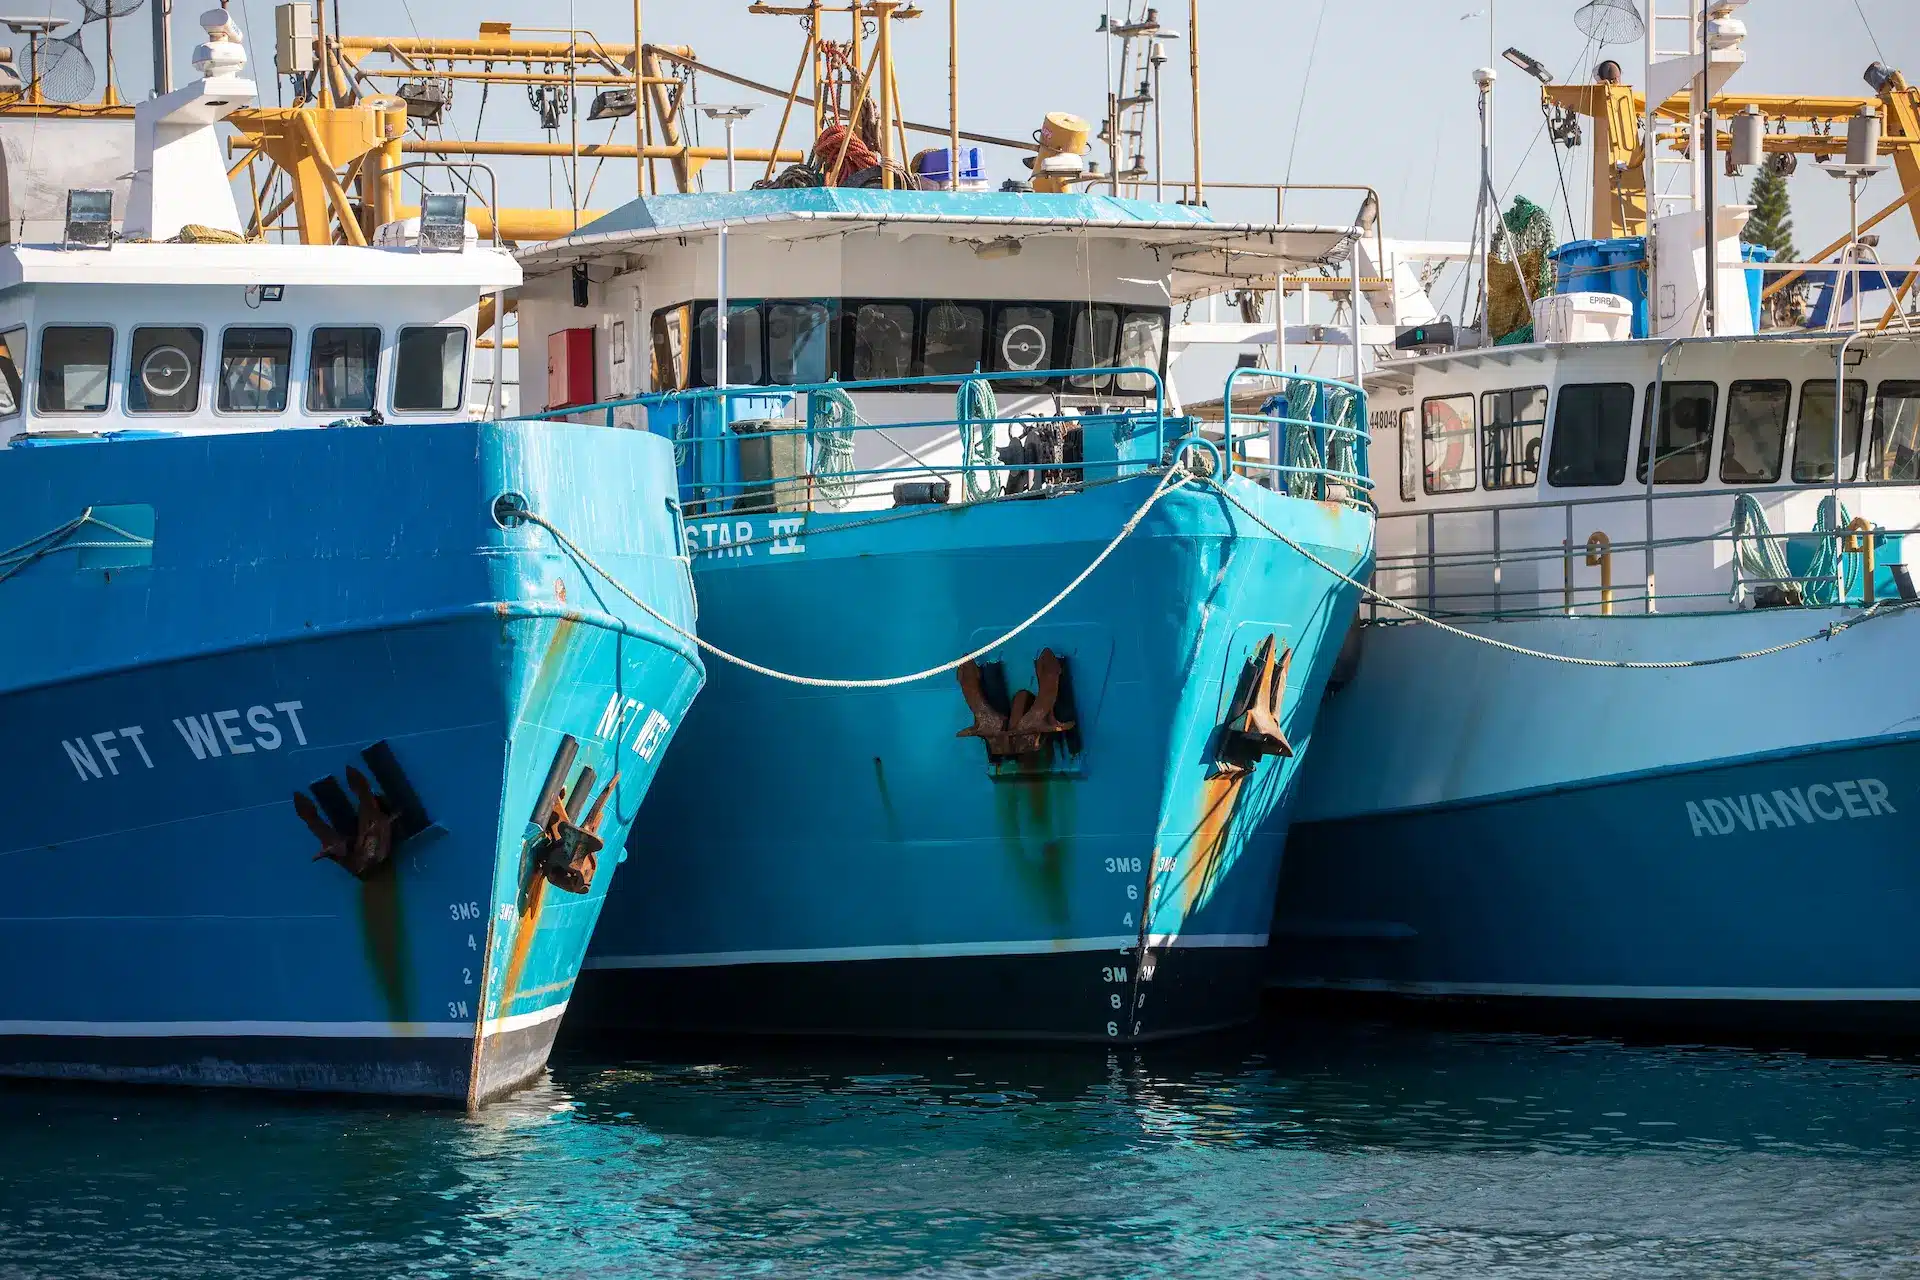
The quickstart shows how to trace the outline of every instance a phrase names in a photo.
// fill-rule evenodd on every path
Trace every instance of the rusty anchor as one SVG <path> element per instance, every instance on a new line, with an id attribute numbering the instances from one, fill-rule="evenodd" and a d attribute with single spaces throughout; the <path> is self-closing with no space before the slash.
<path id="1" fill-rule="evenodd" d="M 587 894 L 597 871 L 598 854 L 606 844 L 599 834 L 607 802 L 621 777 L 615 772 L 577 821 L 584 798 L 591 794 L 597 776 L 592 766 L 583 766 L 571 789 L 562 789 L 577 753 L 578 741 L 571 735 L 565 735 L 555 754 L 530 820 L 541 832 L 533 850 L 535 868 L 555 887 L 570 893 Z"/>
<path id="2" fill-rule="evenodd" d="M 332 860 L 360 879 L 390 860 L 397 848 L 432 824 L 388 744 L 383 739 L 359 753 L 373 779 L 350 764 L 345 771 L 347 786 L 344 790 L 332 775 L 311 783 L 307 792 L 294 793 L 294 811 L 321 845 L 313 860 Z"/>
<path id="3" fill-rule="evenodd" d="M 1224 773 L 1249 773 L 1262 757 L 1291 758 L 1295 752 L 1280 726 L 1280 715 L 1293 653 L 1270 634 L 1248 662 L 1222 728 L 1217 764 Z"/>
<path id="4" fill-rule="evenodd" d="M 957 732 L 956 737 L 977 737 L 984 742 L 990 761 L 1033 755 L 1041 751 L 1049 739 L 1073 732 L 1077 724 L 1057 718 L 1066 671 L 1065 660 L 1046 648 L 1035 660 L 1036 689 L 1013 692 L 1006 711 L 1001 710 L 986 688 L 986 669 L 974 660 L 961 665 L 957 674 L 964 699 L 974 716 L 974 724 Z M 999 664 L 991 664 L 998 676 Z"/>

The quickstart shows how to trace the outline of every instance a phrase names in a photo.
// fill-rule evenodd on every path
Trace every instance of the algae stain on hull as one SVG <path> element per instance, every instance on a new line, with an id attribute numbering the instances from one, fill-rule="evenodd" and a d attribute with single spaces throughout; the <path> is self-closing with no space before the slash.
<path id="1" fill-rule="evenodd" d="M 409 1002 L 406 977 L 404 920 L 395 859 L 390 859 L 368 873 L 359 885 L 363 940 L 367 961 L 378 986 L 387 1011 L 388 1020 L 396 1023 L 409 1021 Z"/>
<path id="2" fill-rule="evenodd" d="M 1021 882 L 1036 899 L 1057 932 L 1066 930 L 1071 920 L 1068 886 L 1068 874 L 1077 826 L 1072 782 L 1046 778 L 1022 778 L 995 782 L 997 812 L 1003 843 Z"/>

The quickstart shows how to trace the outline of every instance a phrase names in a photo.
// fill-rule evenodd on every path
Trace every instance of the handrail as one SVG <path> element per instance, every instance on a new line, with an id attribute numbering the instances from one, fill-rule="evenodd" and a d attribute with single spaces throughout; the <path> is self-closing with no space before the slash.
<path id="1" fill-rule="evenodd" d="M 1142 366 L 1095 366 L 1061 370 L 984 372 L 762 386 L 694 387 L 521 414 L 515 421 L 599 420 L 614 428 L 620 410 L 677 415 L 674 438 L 681 450 L 682 484 L 702 505 L 724 500 L 733 493 L 762 491 L 769 481 L 757 472 L 748 477 L 735 456 L 686 453 L 719 444 L 796 438 L 843 441 L 834 465 L 822 466 L 812 451 L 796 464 L 786 453 L 780 466 L 802 468 L 776 477 L 775 486 L 790 482 L 804 490 L 810 510 L 816 484 L 831 484 L 829 509 L 882 496 L 887 491 L 860 483 L 884 476 L 977 477 L 1028 471 L 1038 487 L 1084 481 L 1088 472 L 1111 471 L 1116 477 L 1163 464 L 1174 436 L 1203 439 L 1192 417 L 1169 413 L 1165 383 L 1158 371 Z M 1319 496 L 1372 507 L 1365 389 L 1333 378 L 1238 368 L 1228 378 L 1228 399 L 1237 380 L 1251 376 L 1296 379 L 1353 395 L 1357 427 L 1327 421 L 1258 415 L 1259 420 L 1303 427 L 1321 433 L 1321 466 L 1286 466 L 1234 456 L 1231 413 L 1221 453 L 1226 469 L 1270 474 L 1276 490 L 1292 475 L 1311 476 Z M 965 387 L 1007 385 L 1053 404 L 1052 411 L 973 415 L 971 396 L 949 417 L 870 423 L 841 414 L 824 421 L 814 398 L 858 396 L 933 388 L 967 397 Z M 1007 461 L 995 439 L 995 429 L 1055 424 L 1067 429 L 1097 422 L 1111 426 L 1117 452 L 1068 462 L 1048 456 Z M 898 452 L 886 465 L 854 468 L 847 440 L 855 433 L 872 433 Z M 963 455 L 925 459 L 892 434 L 915 429 L 953 433 L 914 447 L 950 450 L 957 433 Z M 1106 382 L 1135 377 L 1144 385 L 1140 392 L 1075 392 L 1072 382 L 1091 378 Z M 1325 445 L 1328 436 L 1353 440 L 1352 469 L 1333 466 Z M 733 406 L 742 399 L 773 400 L 782 406 L 773 412 L 736 418 Z M 1062 406 L 1061 391 L 1088 402 L 1083 413 Z"/>

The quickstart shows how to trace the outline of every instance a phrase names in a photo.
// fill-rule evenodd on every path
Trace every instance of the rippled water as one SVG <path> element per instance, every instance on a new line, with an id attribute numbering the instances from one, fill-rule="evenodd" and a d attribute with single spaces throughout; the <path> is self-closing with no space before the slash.
<path id="1" fill-rule="evenodd" d="M 223 1094 L 0 1086 L 0 1275 L 144 1277 L 381 1275 L 672 1276 L 1487 1276 L 1920 1275 L 1920 1068 L 1913 1063 L 1284 1022 L 1226 1040 L 1133 1053 L 856 1046 L 673 1046 L 648 1059 L 562 1058 L 549 1084 L 478 1116 Z"/>

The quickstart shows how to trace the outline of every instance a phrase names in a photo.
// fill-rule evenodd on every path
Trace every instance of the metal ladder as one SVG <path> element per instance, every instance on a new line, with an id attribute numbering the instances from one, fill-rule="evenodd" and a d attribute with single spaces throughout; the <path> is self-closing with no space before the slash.
<path id="1" fill-rule="evenodd" d="M 1703 104 L 1692 100 L 1697 90 L 1699 69 L 1702 58 L 1701 4 L 1696 0 L 1647 0 L 1646 68 L 1642 83 L 1648 90 L 1644 126 L 1646 131 L 1644 172 L 1649 220 L 1664 214 L 1699 210 L 1702 196 L 1701 170 L 1697 154 L 1683 156 L 1657 143 L 1658 117 L 1653 85 L 1673 74 L 1671 68 L 1661 77 L 1654 69 L 1685 59 L 1693 73 L 1687 78 L 1690 113 L 1697 115 Z M 1669 191 L 1663 183 L 1675 176 L 1676 168 L 1685 176 L 1679 190 Z"/>

